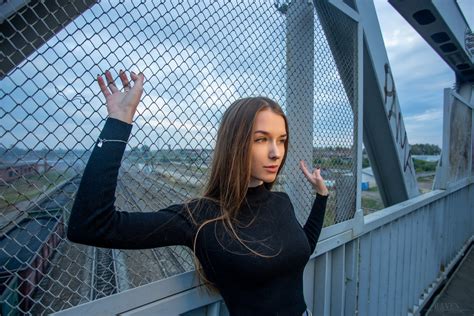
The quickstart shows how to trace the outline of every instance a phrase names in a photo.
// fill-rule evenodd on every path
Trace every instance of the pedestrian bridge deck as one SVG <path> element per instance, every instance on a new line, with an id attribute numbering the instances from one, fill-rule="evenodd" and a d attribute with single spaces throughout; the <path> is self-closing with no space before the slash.
<path id="1" fill-rule="evenodd" d="M 428 309 L 427 316 L 471 315 L 474 315 L 474 248 L 472 243 L 469 249 L 453 273 L 447 281 L 445 285 Z"/>

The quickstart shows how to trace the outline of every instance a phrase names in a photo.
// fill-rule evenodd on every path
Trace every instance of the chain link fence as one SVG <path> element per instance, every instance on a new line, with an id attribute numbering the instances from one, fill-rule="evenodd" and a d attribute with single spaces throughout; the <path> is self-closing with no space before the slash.
<path id="1" fill-rule="evenodd" d="M 287 23 L 289 6 L 309 2 L 233 1 L 160 2 L 102 1 L 91 6 L 67 4 L 72 23 L 55 22 L 60 28 L 50 28 L 51 37 L 21 37 L 27 25 L 34 30 L 31 18 L 46 24 L 58 12 L 48 11 L 44 1 L 27 1 L 14 8 L 10 1 L 3 2 L 2 8 L 12 5 L 2 23 L 2 64 L 8 63 L 16 65 L 7 71 L 2 69 L 0 85 L 0 262 L 0 302 L 2 315 L 35 314 L 50 313 L 194 269 L 190 249 L 177 246 L 137 251 L 101 249 L 71 243 L 65 238 L 66 224 L 83 169 L 106 118 L 104 100 L 95 81 L 97 75 L 108 69 L 117 74 L 119 69 L 144 72 L 146 79 L 144 91 L 119 176 L 116 205 L 118 209 L 134 212 L 155 211 L 200 193 L 211 161 L 217 128 L 222 114 L 231 102 L 240 97 L 262 95 L 276 99 L 287 112 Z M 312 144 L 305 142 L 290 130 L 292 148 L 296 150 L 312 148 L 310 167 L 320 166 L 330 190 L 325 226 L 352 218 L 355 211 L 357 132 L 357 24 L 328 4 L 318 1 L 314 9 L 314 47 L 312 121 Z M 315 199 L 309 187 L 300 200 L 292 200 L 300 223 L 306 220 L 309 210 L 301 201 Z M 286 167 L 274 190 L 286 190 L 291 177 L 304 182 L 302 175 Z M 18 62 L 18 38 L 31 43 L 36 49 Z M 24 25 L 18 23 L 29 12 Z M 33 44 L 44 39 L 43 45 Z"/>

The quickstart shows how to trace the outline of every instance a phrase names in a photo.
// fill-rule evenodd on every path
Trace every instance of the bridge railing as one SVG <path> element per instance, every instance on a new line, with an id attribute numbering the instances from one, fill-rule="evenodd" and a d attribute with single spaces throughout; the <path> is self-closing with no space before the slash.
<path id="1" fill-rule="evenodd" d="M 445 190 L 436 190 L 365 216 L 359 212 L 353 220 L 323 229 L 321 240 L 305 269 L 304 276 L 304 292 L 306 302 L 315 315 L 355 315 L 357 310 L 358 315 L 413 315 L 418 314 L 444 280 L 470 244 L 474 242 L 474 181 L 468 179 Z M 219 295 L 210 295 L 201 289 L 194 272 L 188 272 L 72 308 L 55 315 L 148 315 L 152 314 L 173 315 L 204 315 L 208 316 L 229 315 L 226 307 Z"/>

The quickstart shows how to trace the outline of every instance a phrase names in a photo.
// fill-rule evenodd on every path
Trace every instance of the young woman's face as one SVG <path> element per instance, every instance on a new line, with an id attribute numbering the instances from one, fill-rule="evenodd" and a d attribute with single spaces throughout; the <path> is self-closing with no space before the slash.
<path id="1" fill-rule="evenodd" d="M 285 153 L 285 148 L 284 144 L 287 136 L 284 118 L 269 109 L 265 109 L 258 113 L 253 127 L 253 131 L 251 149 L 251 175 L 249 187 L 257 186 L 265 182 L 269 183 L 274 181 Z"/>

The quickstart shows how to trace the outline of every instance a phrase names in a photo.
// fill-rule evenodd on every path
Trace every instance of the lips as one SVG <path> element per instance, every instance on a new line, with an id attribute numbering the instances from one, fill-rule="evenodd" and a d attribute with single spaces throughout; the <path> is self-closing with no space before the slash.
<path id="1" fill-rule="evenodd" d="M 269 166 L 264 166 L 265 169 L 270 172 L 275 173 L 278 171 L 278 167 L 280 166 L 276 165 L 271 165 Z"/>

